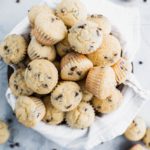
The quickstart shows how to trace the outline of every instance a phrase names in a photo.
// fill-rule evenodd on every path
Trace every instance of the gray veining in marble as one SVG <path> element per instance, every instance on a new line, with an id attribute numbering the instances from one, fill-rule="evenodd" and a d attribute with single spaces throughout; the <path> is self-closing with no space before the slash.
<path id="1" fill-rule="evenodd" d="M 20 147 L 15 147 L 12 149 L 19 150 L 54 150 L 57 146 L 57 150 L 68 149 L 59 147 L 36 132 L 30 129 L 25 128 L 25 127 L 18 123 L 10 108 L 5 99 L 5 92 L 7 88 L 7 66 L 0 60 L 0 119 L 7 121 L 9 118 L 13 118 L 13 122 L 10 125 L 11 137 L 9 141 L 5 144 L 0 146 L 0 150 L 11 150 L 10 145 L 13 141 L 13 143 L 18 142 L 20 143 Z M 133 1 L 138 1 L 141 13 L 141 48 L 139 52 L 138 52 L 134 61 L 134 71 L 138 79 L 141 83 L 144 88 L 149 89 L 150 83 L 150 57 L 149 59 L 150 53 L 150 37 L 149 39 L 150 31 L 150 2 L 149 0 L 145 3 L 141 0 L 130 0 Z M 0 0 L 0 42 L 8 32 L 26 15 L 28 9 L 34 4 L 40 2 L 40 0 L 20 0 L 20 3 L 15 3 L 15 0 Z M 133 144 L 128 142 L 122 137 L 119 137 L 111 141 L 106 144 L 105 143 L 94 148 L 94 150 L 126 150 Z M 140 115 L 145 118 L 145 119 L 150 126 L 150 119 L 148 114 L 150 114 L 149 105 L 150 107 L 150 101 L 141 111 Z M 138 3 L 130 2 L 132 6 Z M 139 65 L 139 61 L 143 61 L 143 64 Z M 119 5 L 127 4 L 124 2 Z M 111 0 L 116 2 L 119 0 Z"/>

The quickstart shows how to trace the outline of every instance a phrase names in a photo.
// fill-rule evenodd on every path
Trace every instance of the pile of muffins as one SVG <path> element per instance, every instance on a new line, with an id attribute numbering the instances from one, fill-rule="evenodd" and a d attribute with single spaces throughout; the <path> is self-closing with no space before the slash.
<path id="1" fill-rule="evenodd" d="M 41 120 L 47 124 L 52 125 L 58 125 L 65 122 L 69 127 L 83 129 L 91 126 L 95 118 L 95 114 L 108 114 L 118 109 L 122 102 L 123 97 L 121 92 L 116 87 L 125 82 L 127 76 L 131 71 L 131 63 L 125 58 L 121 56 L 122 49 L 119 41 L 111 32 L 111 24 L 107 18 L 100 14 L 96 14 L 88 15 L 86 8 L 79 0 L 62 0 L 55 10 L 53 10 L 46 5 L 37 5 L 32 7 L 28 12 L 28 16 L 31 28 L 30 35 L 31 39 L 29 42 L 21 35 L 9 35 L 0 45 L 0 55 L 6 64 L 14 64 L 17 68 L 11 76 L 9 80 L 9 85 L 12 92 L 17 97 L 15 111 L 18 121 L 28 127 L 33 127 Z"/>
<path id="2" fill-rule="evenodd" d="M 142 142 L 146 145 L 144 146 L 141 142 L 140 144 L 136 144 L 129 150 L 146 150 L 146 148 L 150 149 L 150 128 L 146 126 L 146 124 L 144 120 L 140 117 L 136 117 L 129 126 L 125 132 L 124 135 L 129 141 L 135 142 L 139 142 L 144 141 Z"/>

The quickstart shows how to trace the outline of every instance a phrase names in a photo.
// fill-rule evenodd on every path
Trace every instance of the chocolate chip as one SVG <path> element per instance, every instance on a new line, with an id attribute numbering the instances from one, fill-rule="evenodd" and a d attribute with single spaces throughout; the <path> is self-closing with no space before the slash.
<path id="1" fill-rule="evenodd" d="M 21 0 L 16 0 L 16 3 L 19 3 L 20 1 Z"/>
<path id="2" fill-rule="evenodd" d="M 147 0 L 142 0 L 145 2 L 147 2 Z"/>
<path id="3" fill-rule="evenodd" d="M 78 92 L 75 92 L 75 97 L 76 97 L 80 94 Z"/>
<path id="4" fill-rule="evenodd" d="M 46 119 L 46 122 L 49 123 L 51 121 L 48 119 Z"/>
<path id="5" fill-rule="evenodd" d="M 82 73 L 82 71 L 77 71 L 77 73 L 80 77 Z"/>
<path id="6" fill-rule="evenodd" d="M 98 106 L 95 108 L 100 109 L 101 109 L 101 106 Z"/>
<path id="7" fill-rule="evenodd" d="M 96 17 L 94 16 L 96 15 L 91 15 L 92 18 Z"/>
<path id="8" fill-rule="evenodd" d="M 142 64 L 144 63 L 141 61 L 139 61 L 140 66 Z"/>
<path id="9" fill-rule="evenodd" d="M 63 97 L 63 95 L 61 94 L 59 95 L 55 98 L 57 100 Z"/>
<path id="10" fill-rule="evenodd" d="M 100 36 L 100 34 L 99 30 L 96 30 L 97 36 Z"/>
<path id="11" fill-rule="evenodd" d="M 50 75 L 49 77 L 48 75 L 48 79 L 51 79 Z"/>
<path id="12" fill-rule="evenodd" d="M 94 48 L 94 46 L 90 45 L 90 49 L 89 47 L 90 50 Z"/>
<path id="13" fill-rule="evenodd" d="M 38 78 L 40 78 L 40 75 L 42 74 L 38 73 Z"/>
<path id="14" fill-rule="evenodd" d="M 46 45 L 41 45 L 43 47 Z"/>
<path id="15" fill-rule="evenodd" d="M 56 20 L 53 18 L 51 18 L 51 22 L 54 22 Z"/>
<path id="16" fill-rule="evenodd" d="M 64 108 L 68 109 L 72 106 L 72 104 L 67 106 Z"/>
<path id="17" fill-rule="evenodd" d="M 30 72 L 31 70 L 31 66 L 29 64 L 27 68 Z"/>
<path id="18" fill-rule="evenodd" d="M 40 114 L 39 112 L 37 115 L 37 119 L 40 115 Z"/>
<path id="19" fill-rule="evenodd" d="M 18 85 L 14 84 L 15 89 L 18 90 Z"/>
<path id="20" fill-rule="evenodd" d="M 46 84 L 42 84 L 43 87 L 46 88 L 49 86 Z"/>
<path id="21" fill-rule="evenodd" d="M 115 53 L 114 56 L 117 56 L 119 54 Z"/>
<path id="22" fill-rule="evenodd" d="M 73 75 L 73 72 L 69 72 L 68 75 Z"/>
<path id="23" fill-rule="evenodd" d="M 16 146 L 13 144 L 8 145 L 11 147 L 9 148 L 14 148 Z"/>
<path id="24" fill-rule="evenodd" d="M 8 124 L 10 124 L 14 121 L 10 118 L 7 119 Z"/>
<path id="25" fill-rule="evenodd" d="M 103 29 L 99 28 L 97 29 L 101 31 Z"/>
<path id="26" fill-rule="evenodd" d="M 15 146 L 19 147 L 20 145 L 21 144 L 17 142 L 16 141 Z"/>
<path id="27" fill-rule="evenodd" d="M 10 49 L 6 49 L 7 53 L 11 52 L 10 51 Z"/>
<path id="28" fill-rule="evenodd" d="M 6 44 L 4 47 L 5 50 L 9 48 L 8 47 Z"/>
<path id="29" fill-rule="evenodd" d="M 112 102 L 112 100 L 110 98 L 106 99 L 110 102 Z"/>
<path id="30" fill-rule="evenodd" d="M 80 26 L 77 27 L 83 29 L 86 27 L 84 25 L 80 25 Z"/>
<path id="31" fill-rule="evenodd" d="M 72 67 L 71 66 L 70 70 L 73 71 L 78 67 L 76 66 Z"/>
<path id="32" fill-rule="evenodd" d="M 111 31 L 110 34 L 111 35 L 113 35 Z"/>
<path id="33" fill-rule="evenodd" d="M 104 56 L 104 59 L 108 59 L 108 57 L 106 56 Z"/>
<path id="34" fill-rule="evenodd" d="M 30 10 L 27 11 L 30 12 Z"/>
<path id="35" fill-rule="evenodd" d="M 89 109 L 85 108 L 85 112 Z"/>
<path id="36" fill-rule="evenodd" d="M 65 13 L 65 8 L 62 8 L 61 11 L 61 13 Z"/>
<path id="37" fill-rule="evenodd" d="M 121 48 L 121 53 L 120 55 L 122 58 L 123 54 L 123 50 Z"/>

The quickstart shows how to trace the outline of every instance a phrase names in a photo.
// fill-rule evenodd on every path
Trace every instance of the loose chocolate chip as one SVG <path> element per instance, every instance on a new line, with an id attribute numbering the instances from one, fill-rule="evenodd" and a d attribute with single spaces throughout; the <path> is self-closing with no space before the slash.
<path id="1" fill-rule="evenodd" d="M 99 143 L 102 144 L 104 144 L 104 142 Z"/>
<path id="2" fill-rule="evenodd" d="M 15 145 L 13 144 L 8 145 L 11 147 L 9 148 L 14 148 Z"/>
<path id="3" fill-rule="evenodd" d="M 139 61 L 140 66 L 142 64 L 144 63 L 141 61 Z"/>
<path id="4" fill-rule="evenodd" d="M 8 124 L 10 124 L 14 121 L 10 118 L 7 119 Z"/>
<path id="5" fill-rule="evenodd" d="M 30 12 L 30 10 L 27 11 Z"/>
<path id="6" fill-rule="evenodd" d="M 5 51 L 8 47 L 6 44 L 4 47 Z"/>
<path id="7" fill-rule="evenodd" d="M 75 92 L 75 97 L 76 97 L 80 94 L 78 92 Z"/>
<path id="8" fill-rule="evenodd" d="M 21 0 L 16 0 L 16 3 L 19 3 L 20 1 Z"/>
<path id="9" fill-rule="evenodd" d="M 55 98 L 57 100 L 63 97 L 63 95 L 61 94 L 59 95 Z"/>
<path id="10" fill-rule="evenodd" d="M 77 71 L 77 73 L 80 77 L 82 73 L 82 71 Z"/>
<path id="11" fill-rule="evenodd" d="M 21 144 L 17 142 L 16 141 L 15 146 L 19 147 L 20 145 Z"/>
<path id="12" fill-rule="evenodd" d="M 119 54 L 115 53 L 114 56 L 117 56 Z"/>
<path id="13" fill-rule="evenodd" d="M 73 105 L 69 105 L 64 108 L 68 109 Z"/>
<path id="14" fill-rule="evenodd" d="M 46 84 L 42 84 L 43 87 L 46 88 L 49 86 Z"/>
<path id="15" fill-rule="evenodd" d="M 73 72 L 69 72 L 68 75 L 73 75 Z"/>
<path id="16" fill-rule="evenodd" d="M 72 67 L 71 66 L 70 70 L 73 71 L 78 67 L 76 66 Z"/>
<path id="17" fill-rule="evenodd" d="M 142 0 L 145 2 L 147 2 L 147 0 Z"/>
<path id="18" fill-rule="evenodd" d="M 27 68 L 30 72 L 31 70 L 31 66 L 29 64 Z"/>

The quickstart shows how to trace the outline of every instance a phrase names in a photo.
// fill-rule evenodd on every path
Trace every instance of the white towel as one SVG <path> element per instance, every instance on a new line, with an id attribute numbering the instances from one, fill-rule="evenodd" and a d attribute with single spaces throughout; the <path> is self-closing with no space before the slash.
<path id="1" fill-rule="evenodd" d="M 141 88 L 135 77 L 131 74 L 128 78 L 124 87 L 122 91 L 124 98 L 123 103 L 119 109 L 112 113 L 101 117 L 96 117 L 96 120 L 90 128 L 82 130 L 78 129 L 72 129 L 64 125 L 55 126 L 49 125 L 44 124 L 46 123 L 41 122 L 34 127 L 33 129 L 40 133 L 52 141 L 58 144 L 63 147 L 67 147 L 69 149 L 86 149 L 88 150 L 92 148 L 102 142 L 105 142 L 114 138 L 122 134 L 137 114 L 150 95 L 150 91 L 146 91 Z M 94 13 L 99 13 L 104 15 L 108 17 L 112 23 L 113 27 L 112 32 L 120 39 L 124 54 L 127 57 L 132 61 L 134 57 L 136 52 L 139 48 L 140 39 L 139 28 L 139 13 L 138 8 L 134 7 L 130 8 L 117 5 L 107 0 L 82 0 L 85 4 L 89 10 L 89 14 Z M 10 34 L 15 33 L 20 34 L 24 34 L 29 32 L 28 28 L 29 24 L 27 17 L 19 24 L 14 28 Z M 6 95 L 8 102 L 11 106 L 14 111 L 15 103 L 16 99 L 12 94 L 10 89 L 8 89 Z M 55 8 L 56 4 L 60 2 L 60 0 L 44 0 L 50 7 Z"/>

